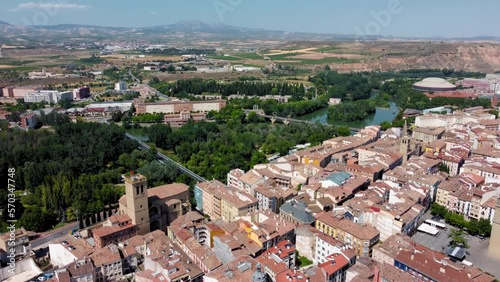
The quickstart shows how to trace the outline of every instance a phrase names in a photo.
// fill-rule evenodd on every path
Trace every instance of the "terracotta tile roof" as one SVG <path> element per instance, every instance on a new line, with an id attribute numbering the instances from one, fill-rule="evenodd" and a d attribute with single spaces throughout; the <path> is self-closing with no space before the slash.
<path id="1" fill-rule="evenodd" d="M 282 261 L 276 260 L 270 252 L 266 251 L 258 257 L 255 259 L 265 267 L 263 268 L 268 268 L 274 275 L 278 275 L 278 274 L 287 270 L 288 270 L 288 266 Z"/>
<path id="2" fill-rule="evenodd" d="M 346 218 L 339 219 L 328 213 L 322 213 L 318 215 L 317 220 L 318 220 L 334 228 L 338 228 L 351 235 L 359 239 L 364 240 L 371 240 L 376 237 L 379 236 L 380 232 L 372 226 L 358 224 Z"/>
<path id="3" fill-rule="evenodd" d="M 100 266 L 107 265 L 117 262 L 121 262 L 121 258 L 120 253 L 116 245 L 109 245 L 101 249 L 96 250 L 90 257 L 96 267 Z"/>
<path id="4" fill-rule="evenodd" d="M 321 281 L 327 281 L 327 274 L 325 270 L 317 266 L 314 266 L 304 271 L 298 270 L 300 271 L 289 270 L 282 272 L 276 276 L 276 282 L 304 282 L 308 281 L 312 282 Z"/>
<path id="5" fill-rule="evenodd" d="M 336 254 L 329 255 L 326 259 L 328 260 L 321 264 L 318 266 L 323 269 L 329 275 L 331 275 L 345 268 L 349 265 L 349 261 L 341 254 L 336 253 Z"/>
<path id="6" fill-rule="evenodd" d="M 211 272 L 205 275 L 206 277 L 219 282 L 247 282 L 252 281 L 252 275 L 256 272 L 257 268 L 258 261 L 248 256 L 240 256 L 235 259 L 222 267 Z"/>
<path id="7" fill-rule="evenodd" d="M 110 226 L 106 226 L 94 229 L 92 232 L 95 237 L 103 238 L 103 237 L 121 232 L 127 230 L 132 230 L 137 227 L 136 226 L 135 224 L 129 223 L 129 224 L 122 226 L 116 226 L 118 225 Z"/>
<path id="8" fill-rule="evenodd" d="M 172 184 L 164 185 L 148 189 L 147 191 L 148 195 L 148 198 L 153 197 L 157 197 L 160 199 L 164 199 L 176 196 L 183 193 L 187 193 L 189 189 L 189 186 L 185 184 L 181 183 L 176 183 Z"/>
<path id="9" fill-rule="evenodd" d="M 54 244 L 61 244 L 79 260 L 87 257 L 94 252 L 94 248 L 84 239 L 77 239 L 70 235 L 67 235 L 57 240 L 54 240 Z"/>

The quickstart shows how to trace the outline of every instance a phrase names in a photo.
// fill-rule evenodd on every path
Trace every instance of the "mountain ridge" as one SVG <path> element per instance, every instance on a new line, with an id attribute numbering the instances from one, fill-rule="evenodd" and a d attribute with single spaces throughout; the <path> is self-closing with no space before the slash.
<path id="1" fill-rule="evenodd" d="M 186 20 L 169 24 L 140 27 L 117 27 L 94 25 L 72 24 L 64 24 L 35 26 L 31 25 L 27 26 L 15 25 L 10 24 L 4 21 L 0 21 L 0 26 L 4 27 L 8 27 L 8 30 L 0 30 L 0 35 L 8 38 L 13 36 L 13 34 L 7 34 L 13 29 L 22 30 L 24 37 L 35 38 L 46 31 L 56 30 L 63 34 L 43 34 L 51 36 L 64 35 L 69 36 L 68 31 L 73 30 L 89 30 L 94 32 L 86 33 L 90 37 L 94 37 L 98 38 L 120 33 L 129 33 L 132 38 L 134 34 L 142 33 L 145 36 L 150 36 L 154 38 L 170 33 L 184 33 L 196 36 L 196 34 L 211 34 L 216 35 L 215 40 L 228 39 L 235 37 L 235 39 L 265 39 L 288 40 L 330 40 L 334 41 L 339 40 L 421 40 L 444 41 L 500 41 L 500 37 L 485 35 L 480 35 L 472 37 L 446 37 L 442 36 L 428 37 L 394 36 L 383 36 L 371 35 L 359 36 L 351 34 L 301 32 L 284 31 L 259 28 L 244 27 L 229 25 L 221 23 L 209 23 L 197 20 Z"/>

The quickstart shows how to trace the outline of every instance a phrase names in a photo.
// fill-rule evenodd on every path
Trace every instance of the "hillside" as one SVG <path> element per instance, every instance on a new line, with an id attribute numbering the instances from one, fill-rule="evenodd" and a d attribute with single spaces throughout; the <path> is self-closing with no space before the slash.
<path id="1" fill-rule="evenodd" d="M 443 68 L 491 73 L 500 70 L 500 44 L 491 42 L 463 42 L 441 41 L 437 42 L 421 41 L 404 42 L 400 41 L 385 41 L 347 42 L 338 43 L 328 42 L 293 41 L 282 45 L 271 51 L 286 50 L 294 55 L 287 58 L 291 60 L 301 58 L 315 59 L 319 61 L 334 57 L 348 59 L 355 59 L 355 62 L 342 62 L 329 64 L 331 68 L 340 71 L 367 71 L 378 70 L 382 71 L 408 69 L 431 68 L 439 69 Z"/>

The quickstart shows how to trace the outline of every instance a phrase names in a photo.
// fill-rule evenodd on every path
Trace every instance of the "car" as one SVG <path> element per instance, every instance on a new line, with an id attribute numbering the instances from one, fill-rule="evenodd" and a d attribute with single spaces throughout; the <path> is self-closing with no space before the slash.
<path id="1" fill-rule="evenodd" d="M 47 279 L 45 277 L 41 276 L 39 278 L 38 276 L 38 281 L 46 281 Z"/>

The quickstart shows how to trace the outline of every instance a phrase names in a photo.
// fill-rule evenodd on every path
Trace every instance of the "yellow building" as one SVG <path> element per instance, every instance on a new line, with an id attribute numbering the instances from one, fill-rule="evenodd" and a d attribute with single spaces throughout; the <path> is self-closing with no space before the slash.
<path id="1" fill-rule="evenodd" d="M 256 211 L 258 207 L 258 202 L 256 198 L 243 192 L 237 191 L 228 187 L 222 183 L 216 180 L 200 183 L 195 186 L 195 198 L 197 201 L 197 209 L 209 216 L 211 220 L 215 220 L 221 218 L 226 221 L 234 221 L 236 217 L 248 215 L 254 211 Z"/>
<path id="2" fill-rule="evenodd" d="M 380 234 L 373 226 L 357 224 L 348 219 L 341 217 L 342 218 L 335 217 L 329 213 L 322 213 L 317 218 L 315 227 L 319 231 L 345 243 L 352 247 L 355 251 L 358 257 L 371 257 L 373 247 L 379 242 Z"/>

